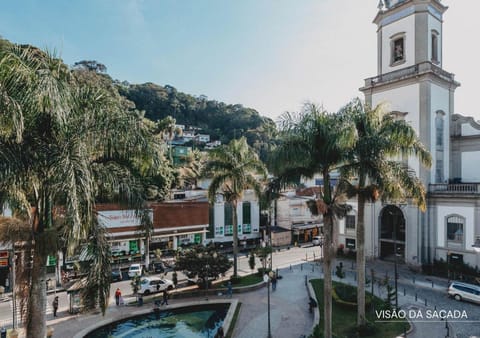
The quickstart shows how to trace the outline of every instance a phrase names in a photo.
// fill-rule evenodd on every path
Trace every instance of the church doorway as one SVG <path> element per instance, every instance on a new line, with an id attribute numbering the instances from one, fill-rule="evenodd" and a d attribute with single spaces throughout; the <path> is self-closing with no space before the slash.
<path id="1" fill-rule="evenodd" d="M 380 258 L 391 261 L 395 260 L 395 250 L 398 261 L 404 261 L 405 257 L 405 246 L 406 232 L 405 219 L 402 210 L 398 207 L 394 205 L 387 205 L 382 209 L 380 219 L 381 217 L 380 248 Z"/>

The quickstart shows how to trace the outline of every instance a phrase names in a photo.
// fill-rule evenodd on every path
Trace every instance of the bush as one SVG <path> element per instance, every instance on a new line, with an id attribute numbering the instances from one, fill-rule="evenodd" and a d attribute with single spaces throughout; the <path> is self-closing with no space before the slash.
<path id="1" fill-rule="evenodd" d="M 334 287 L 334 289 L 337 295 L 342 301 L 355 303 L 357 299 L 357 289 L 349 285 L 343 284 L 339 284 Z"/>
<path id="2" fill-rule="evenodd" d="M 269 268 L 258 268 L 258 272 L 257 275 L 261 277 L 263 277 L 266 272 L 267 274 L 272 270 Z"/>
<path id="3" fill-rule="evenodd" d="M 234 277 L 236 276 L 231 276 L 230 280 L 232 284 L 239 284 L 241 280 L 241 277 L 238 276 Z"/>
<path id="4" fill-rule="evenodd" d="M 357 289 L 351 285 L 343 284 L 338 284 L 333 288 L 332 295 L 333 300 L 338 304 L 347 307 L 351 307 L 353 308 L 357 306 Z M 372 296 L 367 293 L 366 295 L 365 304 L 367 308 L 371 306 L 372 300 Z"/>
<path id="5" fill-rule="evenodd" d="M 377 331 L 377 329 L 373 322 L 367 321 L 366 321 L 364 325 L 361 325 L 357 327 L 358 336 L 361 337 L 366 337 L 374 335 Z"/>

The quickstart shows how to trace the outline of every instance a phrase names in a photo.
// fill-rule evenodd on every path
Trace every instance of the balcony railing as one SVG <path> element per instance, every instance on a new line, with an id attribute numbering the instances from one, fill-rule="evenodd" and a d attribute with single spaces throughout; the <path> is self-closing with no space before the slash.
<path id="1" fill-rule="evenodd" d="M 460 183 L 456 184 L 429 184 L 429 193 L 440 193 L 463 194 L 480 194 L 480 183 Z"/>
<path id="2" fill-rule="evenodd" d="M 433 73 L 437 75 L 445 80 L 450 82 L 454 82 L 454 74 L 447 72 L 441 68 L 430 62 L 424 62 L 408 67 L 397 70 L 387 73 L 378 75 L 378 76 L 365 79 L 365 87 L 372 87 L 379 84 L 386 83 L 391 81 L 409 77 L 416 76 L 428 73 Z"/>

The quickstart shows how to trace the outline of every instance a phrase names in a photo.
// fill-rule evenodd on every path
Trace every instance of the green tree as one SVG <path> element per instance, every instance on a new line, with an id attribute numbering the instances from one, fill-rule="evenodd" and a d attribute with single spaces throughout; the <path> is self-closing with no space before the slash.
<path id="1" fill-rule="evenodd" d="M 256 249 L 256 254 L 257 256 L 260 260 L 262 264 L 263 271 L 261 272 L 264 272 L 271 269 L 271 265 L 269 266 L 267 266 L 267 264 L 269 260 L 269 256 L 271 256 L 272 251 L 272 247 L 269 245 L 265 245 L 267 246 L 261 246 Z"/>
<path id="2" fill-rule="evenodd" d="M 209 153 L 209 159 L 206 165 L 206 175 L 213 177 L 208 192 L 209 199 L 211 203 L 215 203 L 217 195 L 223 195 L 224 202 L 231 204 L 233 211 L 233 241 L 234 277 L 237 277 L 238 236 L 237 206 L 239 201 L 241 200 L 246 189 L 253 189 L 257 196 L 260 196 L 261 190 L 261 185 L 258 178 L 259 175 L 263 177 L 266 173 L 265 167 L 256 154 L 248 145 L 245 138 L 241 138 L 238 140 L 233 140 L 229 144 L 218 148 Z"/>
<path id="3" fill-rule="evenodd" d="M 203 281 L 208 280 L 212 278 L 215 279 L 230 269 L 232 265 L 227 256 L 215 251 L 215 247 L 211 246 L 205 247 L 201 245 L 183 250 L 177 252 L 176 263 L 175 269 L 179 271 L 185 271 L 192 278 L 197 276 L 201 282 L 198 284 L 203 287 L 205 283 Z"/>
<path id="4" fill-rule="evenodd" d="M 248 261 L 250 269 L 253 271 L 255 268 L 255 252 L 252 250 L 250 253 L 249 257 L 249 261 Z"/>
<path id="5" fill-rule="evenodd" d="M 367 201 L 375 202 L 379 197 L 391 201 L 405 200 L 410 197 L 421 210 L 425 212 L 425 189 L 421 181 L 416 177 L 415 172 L 410 169 L 406 165 L 394 160 L 400 156 L 416 156 L 424 166 L 430 166 L 431 156 L 418 138 L 414 129 L 405 120 L 398 120 L 381 106 L 371 109 L 365 106 L 359 99 L 354 99 L 340 111 L 346 120 L 351 122 L 355 128 L 354 143 L 349 153 L 348 163 L 342 169 L 344 177 L 356 177 L 355 185 L 346 181 L 349 196 L 358 196 L 358 219 L 356 231 L 356 253 L 358 284 L 357 303 L 358 307 L 357 316 L 357 325 L 365 325 L 365 218 L 365 206 Z"/>
<path id="6" fill-rule="evenodd" d="M 283 114 L 281 124 L 281 142 L 272 157 L 272 167 L 276 176 L 285 181 L 296 181 L 301 175 L 310 178 L 317 173 L 321 173 L 323 180 L 323 186 L 320 194 L 313 203 L 308 204 L 313 214 L 319 214 L 323 216 L 325 237 L 323 249 L 324 253 L 324 310 L 324 337 L 332 337 L 332 277 L 328 271 L 332 271 L 332 263 L 335 253 L 334 228 L 336 218 L 344 216 L 347 210 L 345 203 L 345 197 L 339 189 L 333 189 L 331 181 L 331 172 L 339 168 L 344 162 L 347 150 L 352 139 L 352 129 L 345 125 L 338 115 L 330 114 L 311 103 L 305 105 L 303 110 L 299 115 Z"/>
<path id="7" fill-rule="evenodd" d="M 13 46 L 0 49 L 0 107 L 1 111 L 0 148 L 0 203 L 8 202 L 14 213 L 14 219 L 2 219 L 0 226 L 0 242 L 24 241 L 23 249 L 31 252 L 32 260 L 20 262 L 19 283 L 24 288 L 20 291 L 25 304 L 25 325 L 27 337 L 44 337 L 46 332 L 45 308 L 47 300 L 45 287 L 46 273 L 45 263 L 48 255 L 55 255 L 58 249 L 59 238 L 63 237 L 70 252 L 81 245 L 86 245 L 93 258 L 85 290 L 82 294 L 86 306 L 100 304 L 103 313 L 108 305 L 110 281 L 110 253 L 102 226 L 95 211 L 95 203 L 98 198 L 111 198 L 139 209 L 143 204 L 143 188 L 141 174 L 147 174 L 159 165 L 158 156 L 162 151 L 152 138 L 151 132 L 136 112 L 129 112 L 111 89 L 87 81 L 80 83 L 74 73 L 57 57 L 30 46 Z M 19 222 L 24 222 L 24 227 L 18 227 Z M 28 230 L 20 235 L 19 229 Z"/>

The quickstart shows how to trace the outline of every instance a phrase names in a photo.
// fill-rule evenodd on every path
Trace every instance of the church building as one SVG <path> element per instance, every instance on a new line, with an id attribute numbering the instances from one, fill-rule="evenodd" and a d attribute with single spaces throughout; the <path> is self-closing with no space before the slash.
<path id="1" fill-rule="evenodd" d="M 430 151 L 432 158 L 432 168 L 424 168 L 415 157 L 401 158 L 417 175 L 425 185 L 428 195 L 426 212 L 422 212 L 413 204 L 391 204 L 379 202 L 370 204 L 366 211 L 366 240 L 365 245 L 367 257 L 389 258 L 395 254 L 408 264 L 419 266 L 424 263 L 431 263 L 434 259 L 468 264 L 473 267 L 480 266 L 479 255 L 472 246 L 480 236 L 480 124 L 470 117 L 455 114 L 454 105 L 455 90 L 460 84 L 451 73 L 443 69 L 443 15 L 448 8 L 439 0 L 380 0 L 377 14 L 373 21 L 377 26 L 377 75 L 366 79 L 362 89 L 366 103 L 373 107 L 384 102 L 398 119 L 404 119 L 414 127 L 426 148 Z M 345 231 L 339 240 L 348 240 Z"/>

